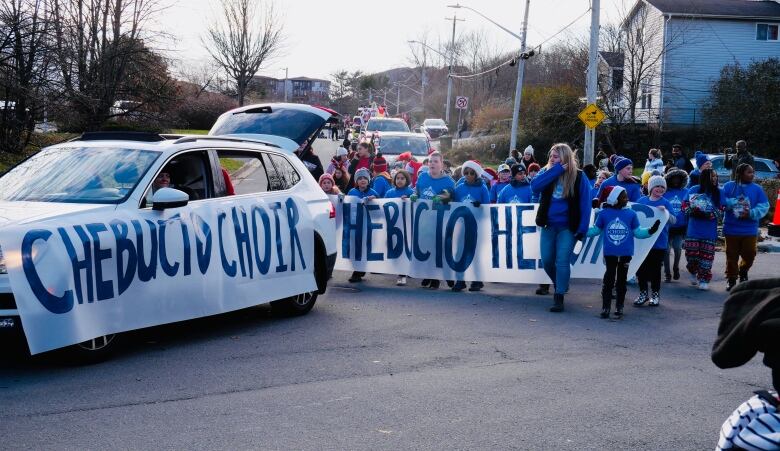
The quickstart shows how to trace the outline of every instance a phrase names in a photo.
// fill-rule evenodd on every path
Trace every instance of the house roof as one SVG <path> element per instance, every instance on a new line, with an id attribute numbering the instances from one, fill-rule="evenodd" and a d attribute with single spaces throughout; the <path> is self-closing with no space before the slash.
<path id="1" fill-rule="evenodd" d="M 612 52 L 600 51 L 599 54 L 609 67 L 614 68 L 623 68 L 624 64 L 624 53 L 620 52 Z"/>
<path id="2" fill-rule="evenodd" d="M 328 80 L 303 76 L 299 77 L 292 77 L 288 79 L 290 80 L 303 81 L 314 81 L 331 82 Z"/>
<path id="3" fill-rule="evenodd" d="M 644 0 L 665 14 L 677 14 L 681 15 L 705 17 L 709 16 L 720 17 L 749 18 L 775 18 L 780 19 L 780 2 L 769 0 L 687 0 L 683 1 L 677 0 Z"/>

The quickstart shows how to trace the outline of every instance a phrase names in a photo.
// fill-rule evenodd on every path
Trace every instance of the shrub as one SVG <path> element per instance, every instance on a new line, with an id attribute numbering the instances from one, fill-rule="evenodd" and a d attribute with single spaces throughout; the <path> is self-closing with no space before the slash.
<path id="1" fill-rule="evenodd" d="M 510 106 L 506 104 L 491 104 L 483 107 L 476 113 L 472 122 L 472 129 L 477 130 L 508 131 L 511 124 L 512 110 Z"/>

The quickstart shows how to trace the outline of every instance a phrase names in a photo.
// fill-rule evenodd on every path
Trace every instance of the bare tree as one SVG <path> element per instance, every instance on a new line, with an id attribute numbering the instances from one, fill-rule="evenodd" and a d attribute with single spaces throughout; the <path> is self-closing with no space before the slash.
<path id="1" fill-rule="evenodd" d="M 210 61 L 192 64 L 191 63 L 183 64 L 177 69 L 178 77 L 198 88 L 191 95 L 197 99 L 205 92 L 218 90 L 219 81 L 218 78 L 218 68 Z"/>
<path id="2" fill-rule="evenodd" d="M 204 43 L 215 62 L 225 71 L 235 84 L 239 105 L 244 105 L 248 84 L 264 63 L 278 55 L 283 47 L 284 39 L 280 17 L 276 14 L 273 2 L 261 4 L 260 0 L 222 0 L 222 19 L 209 27 Z"/>

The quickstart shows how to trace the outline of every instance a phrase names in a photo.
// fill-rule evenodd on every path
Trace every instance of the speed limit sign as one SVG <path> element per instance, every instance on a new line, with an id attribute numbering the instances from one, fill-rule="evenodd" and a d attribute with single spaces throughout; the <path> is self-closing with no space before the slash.
<path id="1" fill-rule="evenodd" d="M 462 96 L 457 96 L 456 99 L 456 107 L 457 109 L 466 110 L 468 107 L 468 97 Z"/>

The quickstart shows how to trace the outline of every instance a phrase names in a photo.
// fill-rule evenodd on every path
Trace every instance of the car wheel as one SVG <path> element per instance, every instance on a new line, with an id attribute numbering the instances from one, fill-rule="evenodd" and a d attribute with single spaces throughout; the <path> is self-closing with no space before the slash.
<path id="1" fill-rule="evenodd" d="M 318 295 L 317 291 L 305 293 L 300 294 L 276 301 L 271 302 L 272 309 L 288 316 L 299 316 L 304 315 L 312 309 L 316 302 Z"/>
<path id="2" fill-rule="evenodd" d="M 121 340 L 119 334 L 110 334 L 82 342 L 65 348 L 65 356 L 69 362 L 80 364 L 87 364 L 98 363 L 104 361 L 112 355 L 118 347 Z"/>

